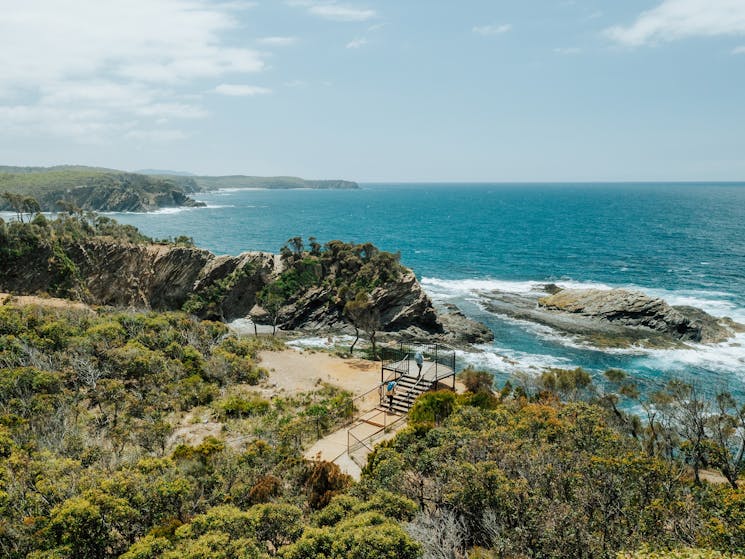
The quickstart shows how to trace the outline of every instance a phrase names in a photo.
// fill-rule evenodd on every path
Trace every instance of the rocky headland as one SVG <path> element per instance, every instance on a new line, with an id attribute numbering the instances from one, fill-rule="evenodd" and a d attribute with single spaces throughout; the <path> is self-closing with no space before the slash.
<path id="1" fill-rule="evenodd" d="M 727 318 L 714 317 L 700 309 L 687 306 L 671 306 L 662 299 L 651 297 L 640 292 L 623 289 L 564 289 L 549 283 L 542 292 L 521 294 L 493 291 L 481 293 L 489 311 L 513 318 L 548 326 L 559 332 L 574 336 L 581 341 L 600 348 L 637 346 L 654 348 L 685 347 L 687 343 L 720 343 L 726 341 L 739 332 L 745 331 L 745 327 Z"/>
<path id="2" fill-rule="evenodd" d="M 23 208 L 24 199 L 33 198 L 41 211 L 54 212 L 67 208 L 73 208 L 85 211 L 146 212 L 169 207 L 204 207 L 205 203 L 194 200 L 190 195 L 196 192 L 215 190 L 224 188 L 293 189 L 306 188 L 315 189 L 359 189 L 358 183 L 344 180 L 312 180 L 295 177 L 262 177 L 238 175 L 230 176 L 197 176 L 178 174 L 155 174 L 133 173 L 111 169 L 64 165 L 52 167 L 22 167 L 0 166 L 0 211 L 11 211 Z"/>
<path id="3" fill-rule="evenodd" d="M 5 238 L 0 238 L 0 252 L 4 252 L 5 261 L 0 270 L 0 290 L 18 294 L 47 294 L 78 299 L 94 305 L 160 310 L 185 310 L 201 318 L 229 321 L 251 315 L 260 322 L 276 325 L 282 329 L 317 332 L 353 332 L 353 327 L 344 305 L 349 299 L 349 286 L 359 284 L 361 278 L 368 278 L 365 293 L 378 330 L 404 339 L 424 339 L 459 344 L 482 341 L 492 334 L 487 328 L 470 320 L 454 309 L 444 313 L 437 312 L 412 271 L 398 264 L 394 256 L 379 251 L 370 245 L 353 245 L 334 241 L 332 250 L 311 254 L 307 252 L 292 253 L 285 247 L 282 255 L 259 252 L 248 252 L 235 256 L 218 256 L 198 248 L 148 242 L 135 242 L 98 235 L 50 243 L 41 237 L 32 245 L 18 246 L 18 239 L 7 234 L 14 229 L 7 224 Z M 269 286 L 282 296 L 271 317 L 267 314 L 268 302 L 260 296 Z M 40 225 L 23 224 L 28 230 Z M 390 270 L 383 274 L 386 264 Z"/>

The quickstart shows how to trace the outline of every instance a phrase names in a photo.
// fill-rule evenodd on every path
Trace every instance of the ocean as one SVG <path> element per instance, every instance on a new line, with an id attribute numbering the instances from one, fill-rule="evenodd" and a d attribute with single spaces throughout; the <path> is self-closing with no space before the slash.
<path id="1" fill-rule="evenodd" d="M 223 190 L 195 195 L 208 207 L 171 209 L 149 214 L 114 214 L 118 220 L 136 225 L 146 234 L 159 238 L 189 235 L 197 245 L 223 255 L 250 250 L 277 251 L 291 236 L 316 237 L 321 243 L 334 239 L 355 242 L 372 242 L 384 250 L 400 252 L 402 262 L 414 270 L 434 302 L 453 302 L 471 317 L 486 323 L 495 333 L 495 341 L 475 353 L 459 353 L 460 362 L 491 371 L 499 384 L 516 373 L 539 374 L 545 367 L 583 367 L 598 378 L 607 368 L 622 368 L 634 376 L 645 390 L 654 391 L 672 377 L 692 381 L 708 392 L 725 389 L 745 395 L 745 334 L 717 346 L 696 346 L 688 350 L 600 350 L 549 329 L 487 312 L 477 292 L 491 288 L 521 293 L 548 282 L 575 287 L 620 287 L 637 289 L 673 304 L 695 305 L 716 316 L 728 316 L 745 324 L 745 183 L 552 184 L 405 184 L 363 184 L 361 190 Z"/>

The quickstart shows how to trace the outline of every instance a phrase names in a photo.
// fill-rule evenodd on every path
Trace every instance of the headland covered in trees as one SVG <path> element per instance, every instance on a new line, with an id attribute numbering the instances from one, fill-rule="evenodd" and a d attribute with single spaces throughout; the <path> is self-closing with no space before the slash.
<path id="1" fill-rule="evenodd" d="M 34 167 L 0 166 L 0 192 L 5 194 L 0 200 L 0 211 L 12 211 L 34 198 L 43 212 L 55 212 L 70 207 L 91 211 L 126 212 L 144 212 L 166 207 L 198 207 L 206 205 L 193 199 L 192 195 L 199 192 L 229 188 L 289 189 L 302 188 L 325 189 L 353 189 L 359 187 L 355 182 L 340 180 L 309 180 L 296 177 L 258 177 L 241 175 L 223 176 L 199 176 L 181 173 L 173 174 L 167 171 L 158 171 L 135 173 L 103 168 L 68 165 L 50 167 Z"/>
<path id="2" fill-rule="evenodd" d="M 461 374 L 462 390 L 424 393 L 413 405 L 406 428 L 374 450 L 357 484 L 330 462 L 304 460 L 302 452 L 313 440 L 343 425 L 356 412 L 352 394 L 321 382 L 310 391 L 287 394 L 264 382 L 272 373 L 261 366 L 261 354 L 283 345 L 274 335 L 237 337 L 221 322 L 237 312 L 259 314 L 264 322 L 292 328 L 364 330 L 373 343 L 378 330 L 414 338 L 444 336 L 454 333 L 395 256 L 367 245 L 292 239 L 277 256 L 259 252 L 221 258 L 193 247 L 187 237 L 156 242 L 108 218 L 71 209 L 51 220 L 38 213 L 0 224 L 1 288 L 10 291 L 61 296 L 93 305 L 62 305 L 3 298 L 0 316 L 0 551 L 9 558 L 370 558 L 667 557 L 720 558 L 745 552 L 745 497 L 740 476 L 745 466 L 745 406 L 725 391 L 710 399 L 685 382 L 674 382 L 653 394 L 641 395 L 635 380 L 620 370 L 608 370 L 601 390 L 583 369 L 556 369 L 495 387 L 490 374 L 468 369 Z M 187 442 L 173 436 L 177 428 L 197 432 L 204 423 L 218 427 Z"/>

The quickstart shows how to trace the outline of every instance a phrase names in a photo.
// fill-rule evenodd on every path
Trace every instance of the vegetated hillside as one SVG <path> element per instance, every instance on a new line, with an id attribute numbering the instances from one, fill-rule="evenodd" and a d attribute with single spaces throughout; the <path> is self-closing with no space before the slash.
<path id="1" fill-rule="evenodd" d="M 266 373 L 257 362 L 258 349 L 276 346 L 276 338 L 240 339 L 229 335 L 224 324 L 197 320 L 183 313 L 96 312 L 35 306 L 17 307 L 8 302 L 0 306 L 0 556 L 9 559 L 34 558 L 77 559 L 150 558 L 267 558 L 279 552 L 286 557 L 308 557 L 296 541 L 317 533 L 334 540 L 334 552 L 327 557 L 417 557 L 418 546 L 397 521 L 411 517 L 416 505 L 395 495 L 376 491 L 354 501 L 341 515 L 325 516 L 320 512 L 334 495 L 348 490 L 351 482 L 335 465 L 304 461 L 301 449 L 346 420 L 352 412 L 351 395 L 323 384 L 309 393 L 269 396 L 255 386 Z M 203 416 L 225 427 L 189 445 L 178 441 L 175 430 L 201 432 Z"/>
<path id="2" fill-rule="evenodd" d="M 192 177 L 201 190 L 207 191 L 225 188 L 253 188 L 276 189 L 295 189 L 299 188 L 322 189 L 359 189 L 357 182 L 342 180 L 312 180 L 295 177 L 280 176 L 276 177 L 262 177 L 238 175 L 232 176 L 198 176 Z"/>
<path id="3" fill-rule="evenodd" d="M 180 177 L 177 183 L 172 177 L 155 177 L 106 169 L 70 166 L 61 166 L 48 168 L 28 167 L 0 167 L 0 193 L 36 198 L 42 211 L 59 211 L 61 201 L 83 210 L 104 211 L 148 211 L 162 207 L 204 205 L 189 198 L 186 193 L 195 191 L 199 188 L 188 178 Z M 0 198 L 0 210 L 14 210 L 12 200 L 7 196 Z"/>
<path id="4" fill-rule="evenodd" d="M 617 370 L 608 371 L 606 376 L 617 384 L 618 392 L 594 390 L 588 374 L 580 369 L 547 371 L 538 379 L 523 377 L 514 389 L 509 384 L 498 394 L 492 393 L 490 374 L 471 370 L 462 375 L 470 393 L 460 397 L 447 390 L 421 395 L 409 414 L 409 426 L 392 440 L 380 444 L 369 459 L 357 491 L 386 490 L 418 502 L 419 512 L 407 531 L 424 545 L 425 558 L 461 557 L 508 558 L 539 557 L 564 558 L 612 558 L 624 550 L 622 557 L 676 558 L 741 557 L 745 549 L 745 491 L 736 483 L 742 468 L 744 403 L 724 392 L 711 399 L 703 399 L 692 386 L 674 381 L 652 397 L 633 394 L 634 383 Z M 638 401 L 639 408 L 650 411 L 645 421 L 617 410 L 616 403 L 625 396 Z M 704 464 L 733 479 L 711 483 L 698 476 Z M 708 472 L 708 479 L 717 479 L 716 473 Z M 668 554 L 665 550 L 682 549 Z"/>
<path id="5" fill-rule="evenodd" d="M 668 411 L 645 427 L 614 411 L 608 392 L 598 399 L 583 371 L 554 371 L 531 383 L 493 393 L 489 374 L 471 371 L 462 378 L 470 392 L 460 396 L 444 390 L 421 396 L 409 415 L 410 426 L 375 451 L 357 485 L 330 463 L 304 461 L 301 451 L 320 436 L 341 426 L 353 411 L 351 395 L 328 386 L 294 396 L 267 393 L 254 387 L 266 373 L 257 361 L 259 348 L 274 345 L 274 338 L 235 338 L 223 324 L 197 320 L 182 313 L 143 313 L 14 305 L 11 299 L 0 306 L 0 555 L 9 559 L 255 559 L 417 559 L 545 557 L 575 559 L 647 558 L 734 559 L 745 547 L 745 491 L 723 484 L 695 483 L 686 465 L 699 450 L 691 447 L 697 435 L 679 429 L 675 411 L 690 411 L 691 394 L 670 386 L 660 406 Z M 176 428 L 199 430 L 203 417 L 224 427 L 190 445 L 173 439 Z M 705 446 L 711 461 L 722 462 L 708 435 L 723 415 L 707 415 Z M 617 371 L 609 375 L 632 395 L 627 383 Z M 667 457 L 668 442 L 678 451 Z"/>

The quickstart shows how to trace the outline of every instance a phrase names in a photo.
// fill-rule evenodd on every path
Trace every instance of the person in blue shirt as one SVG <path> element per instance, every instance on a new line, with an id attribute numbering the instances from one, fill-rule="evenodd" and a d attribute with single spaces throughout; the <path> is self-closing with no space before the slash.
<path id="1" fill-rule="evenodd" d="M 386 390 L 386 394 L 388 398 L 389 407 L 392 411 L 393 408 L 393 398 L 395 394 L 397 382 L 393 380 L 387 383 Z"/>
<path id="2" fill-rule="evenodd" d="M 418 369 L 418 378 L 420 378 L 422 373 L 423 359 L 423 355 L 418 350 L 415 355 L 415 361 L 417 365 Z"/>

